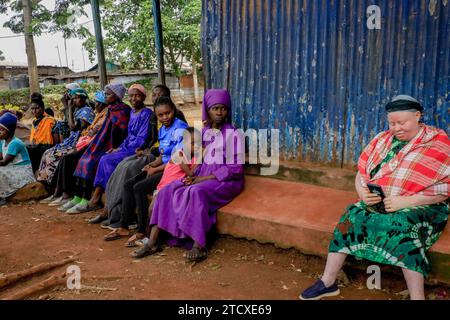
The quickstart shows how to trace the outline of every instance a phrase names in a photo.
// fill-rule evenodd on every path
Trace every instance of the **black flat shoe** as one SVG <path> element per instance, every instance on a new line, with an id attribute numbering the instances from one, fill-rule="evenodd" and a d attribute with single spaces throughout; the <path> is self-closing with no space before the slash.
<path id="1" fill-rule="evenodd" d="M 91 224 L 98 224 L 108 219 L 108 217 L 105 217 L 101 215 L 97 215 L 97 216 L 91 219 L 90 219 L 88 223 Z"/>

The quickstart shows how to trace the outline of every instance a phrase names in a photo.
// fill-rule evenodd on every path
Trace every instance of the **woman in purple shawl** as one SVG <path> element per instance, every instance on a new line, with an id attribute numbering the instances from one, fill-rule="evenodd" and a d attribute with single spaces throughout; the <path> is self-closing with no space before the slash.
<path id="1" fill-rule="evenodd" d="M 151 231 L 148 242 L 140 249 L 133 252 L 132 257 L 139 258 L 153 254 L 160 250 L 159 241 L 159 231 L 164 230 L 172 236 L 170 244 L 187 244 L 192 248 L 184 257 L 189 261 L 199 261 L 207 258 L 206 241 L 207 235 L 211 228 L 216 222 L 216 214 L 217 210 L 232 201 L 244 189 L 244 175 L 243 170 L 244 158 L 243 139 L 231 124 L 231 99 L 227 90 L 219 89 L 211 89 L 206 92 L 203 102 L 202 118 L 205 124 L 203 131 L 203 141 L 204 151 L 203 162 L 199 167 L 194 178 L 187 178 L 181 181 L 176 181 L 166 186 L 159 192 L 150 221 Z M 227 146 L 233 150 L 228 150 L 229 155 L 227 155 Z"/>
<path id="2" fill-rule="evenodd" d="M 85 212 L 92 211 L 103 207 L 101 199 L 109 179 L 120 162 L 127 157 L 135 154 L 137 150 L 145 149 L 145 145 L 152 131 L 150 120 L 154 112 L 145 106 L 144 102 L 147 95 L 145 88 L 139 84 L 134 84 L 128 89 L 129 99 L 133 108 L 128 125 L 128 133 L 127 137 L 117 149 L 112 149 L 100 158 L 94 181 L 94 193 L 86 208 Z"/>

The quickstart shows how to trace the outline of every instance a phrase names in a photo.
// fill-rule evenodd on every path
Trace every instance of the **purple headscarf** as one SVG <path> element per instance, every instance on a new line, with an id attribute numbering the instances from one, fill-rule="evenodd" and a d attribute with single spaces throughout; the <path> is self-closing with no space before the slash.
<path id="1" fill-rule="evenodd" d="M 231 123 L 231 98 L 229 92 L 225 89 L 209 89 L 205 94 L 203 99 L 202 110 L 202 121 L 208 120 L 208 110 L 215 105 L 220 104 L 224 105 L 227 109 L 227 123 Z"/>
<path id="2" fill-rule="evenodd" d="M 109 89 L 110 90 L 121 100 L 123 100 L 124 97 L 127 89 L 126 88 L 123 84 L 110 84 L 105 86 L 105 90 Z"/>

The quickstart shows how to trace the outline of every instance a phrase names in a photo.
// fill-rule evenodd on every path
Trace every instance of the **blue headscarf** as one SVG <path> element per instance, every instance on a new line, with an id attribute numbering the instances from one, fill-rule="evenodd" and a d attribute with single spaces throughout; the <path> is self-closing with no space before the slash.
<path id="1" fill-rule="evenodd" d="M 0 118 L 0 126 L 7 130 L 11 135 L 14 134 L 14 133 L 16 129 L 18 119 L 17 118 L 15 115 L 9 112 L 7 112 L 2 116 Z"/>
<path id="2" fill-rule="evenodd" d="M 94 100 L 98 102 L 103 104 L 107 104 L 106 99 L 106 97 L 105 92 L 100 90 L 101 91 L 97 91 L 94 96 Z"/>
<path id="3" fill-rule="evenodd" d="M 92 124 L 93 120 L 94 122 L 95 114 L 91 107 L 86 106 L 76 111 L 75 116 L 74 114 L 75 120 L 85 120 L 87 123 Z"/>
<path id="4" fill-rule="evenodd" d="M 87 93 L 84 89 L 80 88 L 75 88 L 77 89 L 70 90 L 70 95 L 73 96 L 77 95 L 80 96 L 88 98 L 88 94 Z"/>

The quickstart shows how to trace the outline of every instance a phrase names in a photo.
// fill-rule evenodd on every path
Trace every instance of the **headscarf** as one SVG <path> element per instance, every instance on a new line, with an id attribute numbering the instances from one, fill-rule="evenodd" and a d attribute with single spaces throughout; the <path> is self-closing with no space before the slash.
<path id="1" fill-rule="evenodd" d="M 87 106 L 80 109 L 74 114 L 75 120 L 85 120 L 87 123 L 92 124 L 93 120 L 94 122 L 95 115 L 94 111 L 89 107 L 87 107 Z"/>
<path id="2" fill-rule="evenodd" d="M 94 96 L 94 100 L 98 102 L 103 104 L 107 104 L 106 99 L 105 92 L 100 90 L 101 91 L 97 91 Z"/>
<path id="3" fill-rule="evenodd" d="M 2 116 L 0 118 L 0 126 L 7 130 L 11 135 L 15 132 L 17 124 L 17 117 L 13 114 L 9 112 L 7 112 Z"/>
<path id="4" fill-rule="evenodd" d="M 418 111 L 422 112 L 423 108 L 417 100 L 410 96 L 406 95 L 398 95 L 390 102 L 386 105 L 386 111 L 387 113 L 399 111 Z"/>
<path id="5" fill-rule="evenodd" d="M 70 83 L 65 86 L 66 89 L 69 90 L 74 90 L 81 87 L 80 86 L 79 84 L 74 82 L 75 83 Z"/>
<path id="6" fill-rule="evenodd" d="M 202 107 L 202 120 L 204 121 L 209 119 L 208 114 L 208 110 L 215 105 L 220 104 L 224 105 L 227 109 L 227 123 L 231 123 L 231 98 L 229 92 L 225 89 L 209 89 L 204 96 Z"/>
<path id="7" fill-rule="evenodd" d="M 105 91 L 108 89 L 112 91 L 120 100 L 123 100 L 124 97 L 126 92 L 126 87 L 122 84 L 110 84 L 105 86 Z"/>
<path id="8" fill-rule="evenodd" d="M 88 94 L 87 94 L 86 90 L 85 90 L 81 88 L 77 88 L 75 89 L 74 89 L 70 91 L 70 95 L 73 96 L 77 95 L 83 97 L 88 98 Z"/>
<path id="9" fill-rule="evenodd" d="M 140 84 L 133 84 L 128 90 L 128 94 L 130 94 L 131 90 L 135 89 L 139 91 L 141 93 L 146 97 L 147 96 L 147 92 L 144 86 Z"/>

